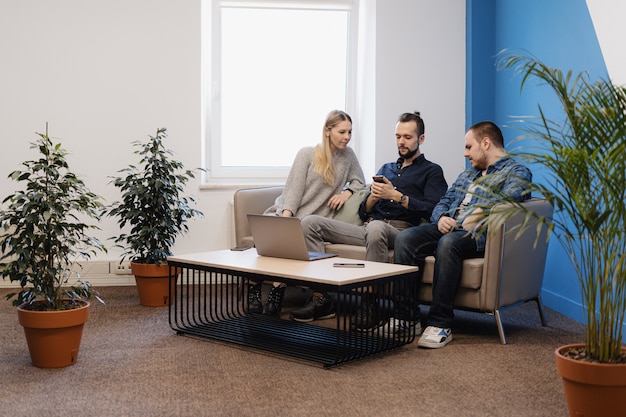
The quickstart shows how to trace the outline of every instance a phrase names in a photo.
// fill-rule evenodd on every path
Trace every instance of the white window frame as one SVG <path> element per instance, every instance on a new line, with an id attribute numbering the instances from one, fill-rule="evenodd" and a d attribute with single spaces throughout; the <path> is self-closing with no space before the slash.
<path id="1" fill-rule="evenodd" d="M 220 102 L 221 64 L 219 58 L 221 54 L 220 25 L 220 7 L 225 6 L 285 8 L 305 9 L 346 10 L 350 11 L 346 84 L 346 110 L 350 115 L 355 111 L 357 50 L 358 22 L 358 0 L 203 0 L 202 5 L 202 136 L 202 147 L 203 165 L 206 169 L 203 179 L 204 185 L 253 184 L 266 184 L 283 183 L 287 176 L 290 167 L 226 167 L 221 165 L 221 115 Z"/>

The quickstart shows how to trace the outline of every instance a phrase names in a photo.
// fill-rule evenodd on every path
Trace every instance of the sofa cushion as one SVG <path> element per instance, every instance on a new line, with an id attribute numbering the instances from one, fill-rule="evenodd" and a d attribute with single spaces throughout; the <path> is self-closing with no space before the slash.
<path id="1" fill-rule="evenodd" d="M 463 272 L 460 287 L 471 289 L 477 289 L 481 288 L 483 272 L 484 258 L 472 258 L 463 260 Z M 426 257 L 422 282 L 432 285 L 433 279 L 435 258 L 431 256 Z"/>
<path id="2" fill-rule="evenodd" d="M 254 246 L 254 241 L 252 236 L 246 236 L 241 239 L 241 246 Z"/>
<path id="3" fill-rule="evenodd" d="M 364 189 L 355 192 L 346 202 L 340 209 L 335 212 L 333 219 L 342 221 L 359 226 L 363 225 L 363 222 L 360 218 L 358 212 L 359 207 L 364 198 L 368 195 L 369 191 L 368 189 Z"/>

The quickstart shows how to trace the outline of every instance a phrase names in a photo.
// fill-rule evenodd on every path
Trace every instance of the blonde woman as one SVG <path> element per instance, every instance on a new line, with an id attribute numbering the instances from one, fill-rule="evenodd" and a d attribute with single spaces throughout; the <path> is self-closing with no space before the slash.
<path id="1" fill-rule="evenodd" d="M 274 214 L 282 216 L 294 216 L 301 218 L 313 214 L 329 217 L 349 199 L 355 190 L 360 190 L 365 184 L 364 175 L 354 151 L 347 146 L 352 137 L 352 120 L 348 114 L 339 110 L 333 110 L 327 116 L 323 129 L 322 142 L 314 147 L 305 147 L 298 152 L 290 171 L 282 193 L 278 198 L 275 205 L 266 210 L 266 214 Z M 248 295 L 248 311 L 252 313 L 262 313 L 276 316 L 280 315 L 285 288 L 285 283 L 274 283 L 264 309 L 261 300 L 261 283 L 251 283 Z"/>

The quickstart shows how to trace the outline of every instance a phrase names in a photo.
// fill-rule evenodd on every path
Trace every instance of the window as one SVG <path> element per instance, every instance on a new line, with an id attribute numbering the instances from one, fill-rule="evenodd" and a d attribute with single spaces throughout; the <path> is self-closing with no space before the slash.
<path id="1" fill-rule="evenodd" d="M 313 146 L 321 141 L 322 125 L 328 112 L 333 109 L 351 110 L 349 105 L 354 88 L 351 84 L 353 67 L 351 50 L 355 21 L 352 11 L 352 1 L 285 0 L 247 1 L 205 0 L 205 13 L 203 41 L 204 48 L 203 83 L 205 158 L 210 180 L 238 181 L 249 180 L 281 181 L 286 177 L 297 151 L 304 146 Z"/>

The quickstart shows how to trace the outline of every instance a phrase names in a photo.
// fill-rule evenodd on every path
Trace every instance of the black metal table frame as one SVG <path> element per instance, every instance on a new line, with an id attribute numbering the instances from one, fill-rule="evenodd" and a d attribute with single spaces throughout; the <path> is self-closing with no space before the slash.
<path id="1" fill-rule="evenodd" d="M 387 316 L 393 316 L 396 309 L 391 296 L 394 285 L 402 285 L 404 290 L 417 295 L 416 273 L 408 273 L 346 285 L 325 285 L 297 279 L 277 277 L 182 262 L 170 261 L 170 279 L 177 279 L 177 286 L 171 286 L 175 293 L 170 295 L 169 326 L 179 334 L 191 335 L 258 349 L 320 364 L 327 368 L 346 362 L 395 349 L 412 342 L 415 338 L 414 328 L 404 335 L 385 335 L 382 326 L 370 331 L 357 331 L 351 324 L 351 318 L 359 301 L 365 298 L 374 299 Z M 246 308 L 248 283 L 262 280 L 284 282 L 290 285 L 309 286 L 332 293 L 335 297 L 336 316 L 334 328 L 315 323 L 303 323 L 260 314 L 248 314 Z"/>

